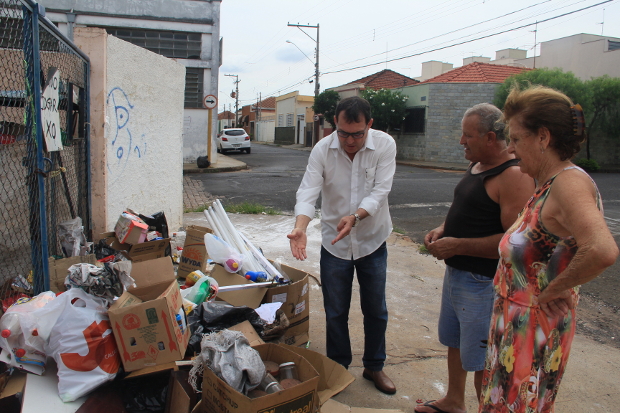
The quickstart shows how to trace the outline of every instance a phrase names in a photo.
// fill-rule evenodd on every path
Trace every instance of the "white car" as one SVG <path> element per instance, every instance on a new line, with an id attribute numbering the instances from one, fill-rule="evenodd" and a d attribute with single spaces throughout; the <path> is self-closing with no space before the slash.
<path id="1" fill-rule="evenodd" d="M 241 128 L 228 128 L 230 129 L 225 129 L 217 135 L 217 150 L 219 154 L 229 150 L 235 150 L 244 151 L 249 154 L 251 150 L 250 136 Z"/>

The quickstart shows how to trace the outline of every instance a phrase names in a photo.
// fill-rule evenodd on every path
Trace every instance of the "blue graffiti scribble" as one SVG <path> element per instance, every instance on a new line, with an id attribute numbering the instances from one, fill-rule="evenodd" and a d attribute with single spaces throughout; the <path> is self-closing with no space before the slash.
<path id="1" fill-rule="evenodd" d="M 141 142 L 135 143 L 132 134 L 130 121 L 134 106 L 130 101 L 128 95 L 119 87 L 114 87 L 108 94 L 106 102 L 109 108 L 113 109 L 114 115 L 111 127 L 114 132 L 114 136 L 110 143 L 111 149 L 116 151 L 116 161 L 108 160 L 107 167 L 112 176 L 112 184 L 121 177 L 130 159 L 132 152 L 136 154 L 139 160 L 146 152 L 145 134 L 140 135 Z M 142 143 L 144 144 L 144 151 L 139 150 Z"/>

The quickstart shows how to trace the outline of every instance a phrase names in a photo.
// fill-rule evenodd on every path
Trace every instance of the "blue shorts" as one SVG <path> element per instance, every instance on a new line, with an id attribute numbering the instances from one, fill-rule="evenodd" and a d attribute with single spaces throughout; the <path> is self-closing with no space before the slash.
<path id="1" fill-rule="evenodd" d="M 484 369 L 486 354 L 486 342 L 488 338 L 494 300 L 493 279 L 469 272 L 456 269 L 446 265 L 438 330 L 439 340 L 445 346 L 460 349 L 460 354 L 462 366 L 465 371 L 480 371 Z"/>

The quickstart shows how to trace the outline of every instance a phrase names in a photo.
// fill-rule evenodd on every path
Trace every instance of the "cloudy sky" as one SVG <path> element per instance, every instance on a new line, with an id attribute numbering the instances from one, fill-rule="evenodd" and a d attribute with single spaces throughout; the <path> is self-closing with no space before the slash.
<path id="1" fill-rule="evenodd" d="M 433 60 L 451 63 L 456 67 L 462 66 L 462 58 L 474 56 L 494 57 L 497 50 L 515 48 L 527 50 L 527 57 L 539 54 L 541 42 L 581 33 L 620 37 L 620 0 L 373 0 L 264 0 L 221 0 L 221 35 L 223 39 L 223 63 L 220 69 L 219 88 L 219 109 L 235 102 L 229 95 L 234 88 L 234 78 L 223 75 L 239 75 L 239 107 L 256 101 L 260 92 L 265 97 L 282 95 L 296 90 L 305 95 L 314 95 L 314 68 L 317 29 L 289 27 L 287 23 L 320 26 L 319 42 L 320 91 L 347 83 L 387 68 L 410 77 L 421 76 L 421 62 Z"/>

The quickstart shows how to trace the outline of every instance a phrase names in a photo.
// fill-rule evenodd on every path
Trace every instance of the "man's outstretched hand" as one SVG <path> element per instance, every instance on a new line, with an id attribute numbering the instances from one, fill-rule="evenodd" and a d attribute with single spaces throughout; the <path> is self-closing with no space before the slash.
<path id="1" fill-rule="evenodd" d="M 295 228 L 291 233 L 287 235 L 290 241 L 290 246 L 292 255 L 298 260 L 304 260 L 308 257 L 306 253 L 307 237 L 305 231 L 299 228 Z"/>

